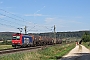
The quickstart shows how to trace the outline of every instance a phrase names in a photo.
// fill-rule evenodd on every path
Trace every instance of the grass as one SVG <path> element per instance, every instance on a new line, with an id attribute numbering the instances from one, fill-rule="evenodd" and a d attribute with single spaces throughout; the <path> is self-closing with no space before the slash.
<path id="1" fill-rule="evenodd" d="M 27 52 L 21 52 L 12 54 L 8 54 L 0 56 L 0 60 L 55 60 L 59 59 L 64 55 L 68 53 L 71 49 L 75 47 L 75 43 L 73 44 L 74 43 L 70 44 L 58 45 L 55 45 L 51 47 L 45 48 L 45 49 L 32 52 L 27 51 L 29 52 L 25 51 Z"/>
<path id="2" fill-rule="evenodd" d="M 0 45 L 0 50 L 6 49 L 13 48 L 12 45 Z"/>
<path id="3" fill-rule="evenodd" d="M 82 43 L 86 48 L 90 49 L 90 43 L 88 42 L 84 42 Z"/>
<path id="4" fill-rule="evenodd" d="M 55 46 L 48 48 L 46 48 L 46 49 L 39 52 L 42 56 L 42 58 L 49 59 L 53 60 L 52 59 L 54 60 L 59 59 L 64 55 L 68 53 L 71 49 L 75 47 L 75 45 L 70 44 L 72 45 L 68 44 L 66 45 L 61 45 L 63 46 L 59 45 L 61 46 Z"/>

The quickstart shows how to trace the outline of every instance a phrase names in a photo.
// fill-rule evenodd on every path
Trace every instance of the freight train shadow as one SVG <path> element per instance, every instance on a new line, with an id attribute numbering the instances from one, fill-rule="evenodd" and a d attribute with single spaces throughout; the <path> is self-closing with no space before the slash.
<path id="1" fill-rule="evenodd" d="M 74 53 L 77 55 L 75 56 L 63 57 L 60 59 L 56 59 L 59 60 L 90 60 L 90 53 Z"/>

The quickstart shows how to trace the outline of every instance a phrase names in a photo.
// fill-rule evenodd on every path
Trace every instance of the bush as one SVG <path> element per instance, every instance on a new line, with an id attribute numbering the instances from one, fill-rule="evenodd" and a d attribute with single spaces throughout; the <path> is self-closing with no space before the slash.
<path id="1" fill-rule="evenodd" d="M 82 37 L 83 42 L 89 42 L 90 40 L 90 34 L 86 33 L 84 33 L 84 35 Z"/>
<path id="2" fill-rule="evenodd" d="M 0 45 L 11 45 L 12 44 L 11 41 L 4 40 L 4 41 L 0 43 Z"/>

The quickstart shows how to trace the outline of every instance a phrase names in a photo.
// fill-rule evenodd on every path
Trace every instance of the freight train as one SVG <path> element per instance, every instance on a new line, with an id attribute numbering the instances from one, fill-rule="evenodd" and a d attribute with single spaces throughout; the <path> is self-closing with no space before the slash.
<path id="1" fill-rule="evenodd" d="M 32 46 L 36 46 L 47 45 L 54 44 L 54 38 L 52 38 L 44 36 L 30 35 L 23 34 L 19 33 L 15 33 L 14 35 L 13 33 L 12 40 L 12 47 L 16 47 L 14 48 L 21 47 Z M 56 44 L 61 44 L 62 42 L 62 40 L 60 39 L 56 39 Z"/>

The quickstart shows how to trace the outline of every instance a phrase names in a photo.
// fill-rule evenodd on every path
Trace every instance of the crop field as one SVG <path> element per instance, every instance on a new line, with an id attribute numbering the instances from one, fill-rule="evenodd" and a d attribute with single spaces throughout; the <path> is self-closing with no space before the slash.
<path id="1" fill-rule="evenodd" d="M 0 50 L 5 49 L 13 48 L 12 45 L 0 45 Z"/>
<path id="2" fill-rule="evenodd" d="M 30 52 L 28 51 L 16 53 L 3 55 L 1 56 L 0 57 L 1 60 L 56 60 L 60 58 L 64 55 L 68 53 L 71 49 L 75 47 L 75 43 L 70 43 L 72 44 L 59 45 L 55 45 L 51 47 L 48 47 L 44 49 L 36 51 Z"/>

